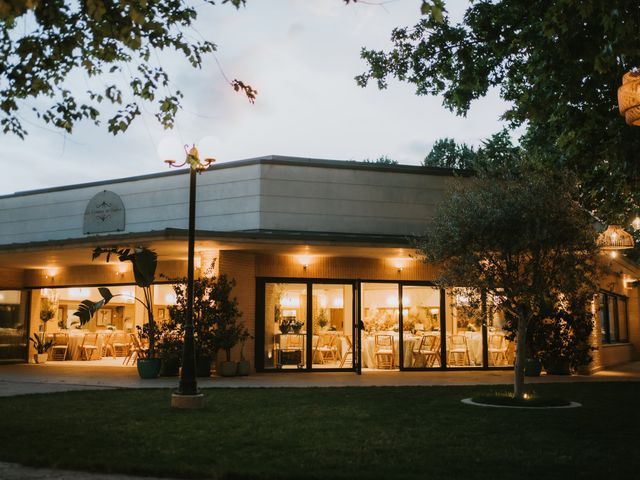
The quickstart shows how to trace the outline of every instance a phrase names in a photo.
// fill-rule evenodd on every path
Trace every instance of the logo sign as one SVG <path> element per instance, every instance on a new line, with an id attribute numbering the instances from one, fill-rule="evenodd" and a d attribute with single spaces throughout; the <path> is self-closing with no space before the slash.
<path id="1" fill-rule="evenodd" d="M 124 231 L 125 227 L 125 211 L 123 203 L 119 196 L 113 192 L 106 190 L 95 195 L 89 202 L 86 208 L 84 216 L 84 225 L 83 230 L 84 234 L 89 234 L 111 232 Z"/>

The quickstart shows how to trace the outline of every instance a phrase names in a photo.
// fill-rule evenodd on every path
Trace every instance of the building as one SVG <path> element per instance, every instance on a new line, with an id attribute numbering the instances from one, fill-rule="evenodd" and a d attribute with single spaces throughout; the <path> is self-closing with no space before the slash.
<path id="1" fill-rule="evenodd" d="M 410 238 L 425 231 L 446 189 L 456 179 L 446 170 L 270 156 L 212 166 L 198 178 L 196 266 L 203 273 L 215 258 L 215 269 L 236 279 L 235 291 L 246 325 L 254 337 L 245 351 L 255 352 L 251 361 L 257 370 L 330 370 L 506 368 L 513 363 L 513 346 L 503 337 L 503 319 L 496 315 L 482 322 L 467 315 L 465 299 L 433 286 L 437 271 L 414 257 Z M 146 245 L 158 252 L 161 277 L 154 289 L 155 317 L 161 321 L 176 298 L 167 279 L 186 276 L 188 177 L 186 170 L 11 194 L 0 197 L 0 360 L 5 361 L 29 361 L 34 349 L 26 345 L 28 336 L 42 328 L 40 312 L 54 305 L 53 319 L 47 322 L 46 332 L 69 331 L 69 358 L 78 359 L 77 344 L 86 332 L 130 332 L 145 321 L 145 312 L 132 298 L 136 293 L 132 272 L 125 264 L 91 261 L 93 247 Z M 625 259 L 614 260 L 613 273 L 602 280 L 599 306 L 600 328 L 594 329 L 593 342 L 598 347 L 592 367 L 596 369 L 637 358 L 640 351 L 640 329 L 637 280 L 640 276 L 639 267 Z M 76 305 L 84 298 L 99 299 L 98 286 L 107 286 L 121 295 L 95 316 L 83 331 L 74 329 Z"/>

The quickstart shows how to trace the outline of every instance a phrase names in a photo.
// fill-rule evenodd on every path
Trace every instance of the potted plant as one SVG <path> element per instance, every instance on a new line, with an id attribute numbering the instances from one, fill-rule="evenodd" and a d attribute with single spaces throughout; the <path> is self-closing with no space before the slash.
<path id="1" fill-rule="evenodd" d="M 182 336 L 177 329 L 173 329 L 166 323 L 160 325 L 158 328 L 159 333 L 156 347 L 158 354 L 161 359 L 161 365 L 160 376 L 175 376 L 179 375 L 183 346 Z"/>
<path id="2" fill-rule="evenodd" d="M 99 247 L 94 249 L 92 256 L 93 261 L 105 254 L 106 262 L 110 261 L 112 255 L 116 255 L 120 262 L 128 262 L 132 264 L 136 286 L 142 289 L 144 297 L 140 299 L 134 296 L 134 300 L 142 304 L 146 311 L 148 320 L 145 331 L 149 342 L 149 347 L 146 354 L 139 352 L 137 360 L 137 369 L 141 378 L 158 378 L 162 360 L 156 355 L 155 346 L 157 335 L 153 312 L 153 305 L 152 286 L 155 280 L 155 274 L 157 266 L 157 256 L 156 252 L 146 247 L 126 248 L 115 247 L 103 248 Z M 74 315 L 78 317 L 81 325 L 86 324 L 100 308 L 104 307 L 114 296 L 121 296 L 121 294 L 113 295 L 108 288 L 102 287 L 97 289 L 103 298 L 96 302 L 87 299 L 82 301 Z"/>
<path id="3" fill-rule="evenodd" d="M 218 348 L 214 340 L 215 318 L 216 312 L 215 299 L 213 295 L 216 278 L 212 273 L 215 265 L 215 260 L 207 270 L 207 275 L 194 279 L 193 316 L 194 335 L 196 362 L 196 377 L 209 377 L 211 373 L 211 365 L 218 352 Z M 169 307 L 169 319 L 167 323 L 167 327 L 179 333 L 179 338 L 184 339 L 184 326 L 186 321 L 187 303 L 187 278 L 172 278 L 173 286 L 176 297 L 176 304 Z"/>
<path id="4" fill-rule="evenodd" d="M 244 354 L 244 350 L 245 344 L 248 339 L 253 338 L 250 334 L 246 328 L 244 328 L 240 335 L 240 340 L 239 338 L 240 346 L 240 360 L 237 365 L 237 376 L 248 376 L 250 372 L 251 367 L 249 361 L 245 359 Z"/>
<path id="5" fill-rule="evenodd" d="M 29 340 L 32 342 L 37 353 L 33 355 L 35 363 L 42 364 L 46 363 L 48 356 L 48 351 L 54 343 L 52 339 L 47 340 L 44 333 L 41 334 L 35 333 Z"/>
<path id="6" fill-rule="evenodd" d="M 296 334 L 299 334 L 301 330 L 304 325 L 304 321 L 300 320 L 293 319 L 290 323 L 291 330 Z"/>
<path id="7" fill-rule="evenodd" d="M 320 329 L 321 330 L 325 330 L 329 322 L 327 318 L 326 311 L 323 307 L 322 309 L 320 309 L 318 314 L 316 318 L 316 322 Z"/>
<path id="8" fill-rule="evenodd" d="M 48 321 L 52 320 L 55 316 L 55 309 L 54 311 L 55 304 L 50 298 L 46 297 L 42 297 L 41 300 L 39 317 L 43 324 L 42 332 L 46 334 L 46 326 Z"/>

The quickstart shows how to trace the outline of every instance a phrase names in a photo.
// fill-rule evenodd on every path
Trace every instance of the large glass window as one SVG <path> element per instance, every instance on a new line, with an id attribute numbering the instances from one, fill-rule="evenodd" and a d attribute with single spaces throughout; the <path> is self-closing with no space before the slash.
<path id="1" fill-rule="evenodd" d="M 312 342 L 312 368 L 353 368 L 353 286 L 349 284 L 312 284 L 312 310 L 313 320 L 312 329 L 313 333 Z"/>
<path id="2" fill-rule="evenodd" d="M 402 317 L 403 329 L 403 364 L 405 368 L 432 368 L 441 366 L 440 297 L 440 288 L 426 286 L 402 286 L 402 299 L 403 313 Z"/>
<path id="3" fill-rule="evenodd" d="M 452 292 L 447 292 L 446 331 L 446 366 L 451 367 L 477 367 L 483 365 L 483 342 L 482 329 L 484 318 L 482 306 L 463 290 L 459 289 Z"/>
<path id="4" fill-rule="evenodd" d="M 399 367 L 399 312 L 400 304 L 398 284 L 378 283 L 363 283 L 361 288 L 362 294 L 362 301 L 361 316 L 364 328 L 361 341 L 362 368 L 377 369 L 394 369 Z"/>
<path id="5" fill-rule="evenodd" d="M 608 292 L 601 292 L 599 295 L 599 308 L 600 326 L 602 338 L 602 343 L 615 343 L 628 341 L 628 301 L 626 297 L 621 296 Z"/>
<path id="6" fill-rule="evenodd" d="M 294 369 L 306 368 L 307 334 L 307 284 L 265 283 L 265 341 L 264 362 L 265 368 Z"/>
<path id="7" fill-rule="evenodd" d="M 487 296 L 486 300 L 487 318 L 487 336 L 488 364 L 490 367 L 497 366 L 513 366 L 515 354 L 515 342 L 507 339 L 507 333 L 504 328 L 506 322 L 505 317 L 505 313 L 500 307 L 501 298 L 497 297 Z"/>
<path id="8" fill-rule="evenodd" d="M 21 291 L 16 291 L 0 290 L 0 360 L 25 360 L 27 355 L 27 334 L 25 326 L 25 315 L 21 308 Z"/>

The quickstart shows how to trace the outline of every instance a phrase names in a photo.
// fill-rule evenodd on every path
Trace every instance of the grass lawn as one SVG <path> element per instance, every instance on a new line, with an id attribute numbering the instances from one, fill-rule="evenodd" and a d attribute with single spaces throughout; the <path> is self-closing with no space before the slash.
<path id="1" fill-rule="evenodd" d="M 638 452 L 640 428 L 640 383 L 580 383 L 531 386 L 534 392 L 582 402 L 583 408 L 538 411 L 474 407 L 459 403 L 462 398 L 492 393 L 497 387 L 314 388 L 302 389 L 207 389 L 207 407 L 200 411 L 171 410 L 168 390 L 123 390 L 63 393 L 0 398 L 0 460 L 38 466 L 162 476 L 224 478 L 351 478 L 374 479 L 406 478 L 427 479 L 536 479 L 637 478 L 640 459 Z"/>

